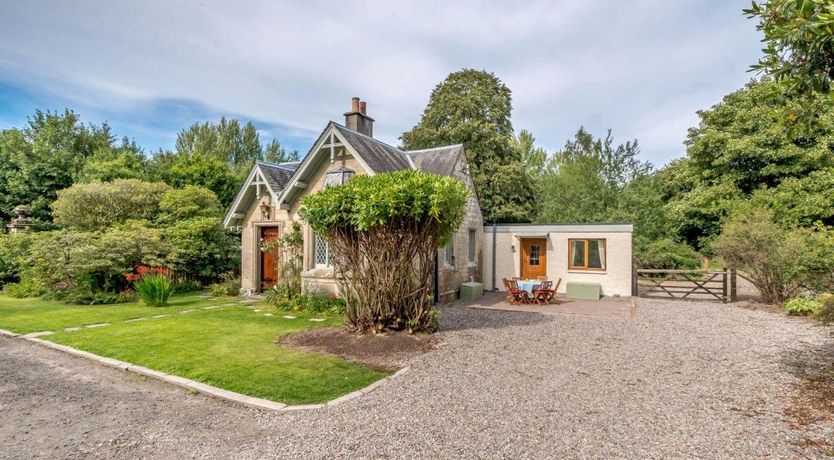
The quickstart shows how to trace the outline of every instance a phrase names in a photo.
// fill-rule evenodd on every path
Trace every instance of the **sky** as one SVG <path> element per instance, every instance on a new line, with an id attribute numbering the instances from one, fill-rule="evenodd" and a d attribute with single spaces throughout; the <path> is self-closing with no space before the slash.
<path id="1" fill-rule="evenodd" d="M 195 122 L 216 121 L 223 115 L 255 123 L 263 141 L 276 137 L 289 149 L 305 153 L 329 120 L 341 122 L 353 95 L 367 101 L 368 114 L 375 119 L 374 136 L 396 146 L 399 136 L 418 122 L 432 89 L 450 73 L 463 68 L 484 69 L 494 73 L 513 91 L 513 128 L 531 130 L 539 145 L 554 152 L 583 125 L 598 137 L 611 128 L 616 142 L 638 139 L 642 157 L 659 166 L 685 154 L 684 142 L 688 128 L 698 125 L 697 110 L 707 109 L 754 77 L 748 70 L 760 55 L 760 34 L 741 11 L 750 0 L 586 0 L 502 2 L 396 1 L 287 2 L 263 0 L 229 1 L 53 1 L 29 0 L 0 2 L 0 128 L 21 127 L 35 110 L 75 110 L 86 123 L 108 122 L 115 135 L 132 137 L 148 152 L 173 148 L 177 133 Z"/>

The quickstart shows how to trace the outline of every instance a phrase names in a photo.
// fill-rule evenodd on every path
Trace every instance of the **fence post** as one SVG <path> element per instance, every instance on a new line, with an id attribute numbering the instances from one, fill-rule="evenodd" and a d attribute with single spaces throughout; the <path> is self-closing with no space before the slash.
<path id="1" fill-rule="evenodd" d="M 735 268 L 730 268 L 730 301 L 734 303 L 737 299 L 737 274 Z"/>
<path id="2" fill-rule="evenodd" d="M 639 295 L 638 286 L 638 275 L 637 268 L 635 264 L 633 264 L 632 267 L 632 296 L 636 297 Z"/>
<path id="3" fill-rule="evenodd" d="M 722 270 L 723 273 L 722 278 L 723 276 L 722 291 L 722 295 L 724 303 L 727 303 L 729 299 L 728 298 L 729 283 L 728 270 L 725 266 Z"/>

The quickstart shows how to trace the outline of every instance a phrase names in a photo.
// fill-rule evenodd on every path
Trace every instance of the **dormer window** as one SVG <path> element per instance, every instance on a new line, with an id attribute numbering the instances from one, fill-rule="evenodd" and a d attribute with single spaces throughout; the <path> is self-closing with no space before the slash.
<path id="1" fill-rule="evenodd" d="M 342 166 L 334 170 L 328 171 L 325 175 L 325 187 L 337 185 L 341 185 L 347 182 L 355 173 L 353 170 L 346 168 Z"/>

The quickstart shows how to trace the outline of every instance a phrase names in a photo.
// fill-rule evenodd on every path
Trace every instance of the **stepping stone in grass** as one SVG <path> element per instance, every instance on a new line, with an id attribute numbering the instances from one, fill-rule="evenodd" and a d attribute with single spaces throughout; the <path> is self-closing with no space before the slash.
<path id="1" fill-rule="evenodd" d="M 68 327 L 64 329 L 64 331 L 71 332 L 78 331 L 82 329 L 79 327 Z"/>
<path id="2" fill-rule="evenodd" d="M 170 314 L 158 314 L 160 315 L 155 315 L 151 317 L 153 318 L 162 318 L 170 316 Z"/>
<path id="3" fill-rule="evenodd" d="M 274 315 L 270 313 L 266 313 L 265 312 L 264 316 L 270 317 Z"/>
<path id="4" fill-rule="evenodd" d="M 286 315 L 284 316 L 283 317 L 283 318 L 288 319 L 294 319 L 298 318 L 296 316 Z"/>
<path id="5" fill-rule="evenodd" d="M 125 319 L 124 323 L 128 323 L 140 321 L 146 320 L 149 318 L 145 317 L 139 317 L 141 318 L 137 318 L 126 320 Z"/>
<path id="6" fill-rule="evenodd" d="M 262 310 L 258 309 L 256 309 L 252 311 L 256 312 L 260 312 Z"/>
<path id="7" fill-rule="evenodd" d="M 84 326 L 87 328 L 96 328 L 101 327 L 108 326 L 111 324 L 109 323 L 100 323 L 96 324 L 92 324 Z"/>
<path id="8" fill-rule="evenodd" d="M 196 311 L 192 309 L 188 309 L 190 310 L 185 310 L 178 312 L 181 314 L 186 314 Z"/>
<path id="9" fill-rule="evenodd" d="M 211 310 L 219 308 L 219 306 L 210 306 L 206 307 L 203 307 L 204 310 Z"/>
<path id="10" fill-rule="evenodd" d="M 21 337 L 28 338 L 34 338 L 42 336 L 50 335 L 54 333 L 53 331 L 37 331 L 39 332 L 34 332 L 27 334 L 26 334 Z"/>
<path id="11" fill-rule="evenodd" d="M 316 322 L 323 322 L 326 320 L 322 318 L 310 318 L 309 321 Z"/>

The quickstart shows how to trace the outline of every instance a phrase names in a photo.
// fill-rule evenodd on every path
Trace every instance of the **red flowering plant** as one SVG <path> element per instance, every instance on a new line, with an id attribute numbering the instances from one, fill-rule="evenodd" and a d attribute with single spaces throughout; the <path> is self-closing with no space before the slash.
<path id="1" fill-rule="evenodd" d="M 132 272 L 128 272 L 123 274 L 124 278 L 131 283 L 139 281 L 144 276 L 149 273 L 162 276 L 170 276 L 171 272 L 170 269 L 162 267 L 152 267 L 145 265 L 141 264 L 137 264 L 134 268 Z"/>

